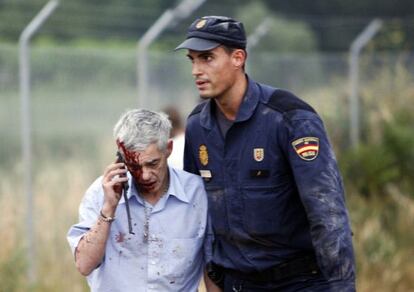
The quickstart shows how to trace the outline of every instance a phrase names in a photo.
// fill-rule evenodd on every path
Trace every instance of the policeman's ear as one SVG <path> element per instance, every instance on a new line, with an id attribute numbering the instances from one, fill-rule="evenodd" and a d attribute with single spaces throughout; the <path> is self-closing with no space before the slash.
<path id="1" fill-rule="evenodd" d="M 241 49 L 235 49 L 232 53 L 232 58 L 234 66 L 238 69 L 243 67 L 245 63 L 247 55 L 245 50 Z"/>

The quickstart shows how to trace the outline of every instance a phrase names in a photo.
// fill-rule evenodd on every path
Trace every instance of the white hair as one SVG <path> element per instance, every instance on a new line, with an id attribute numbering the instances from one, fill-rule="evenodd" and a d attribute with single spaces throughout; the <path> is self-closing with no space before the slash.
<path id="1" fill-rule="evenodd" d="M 133 109 L 125 112 L 120 118 L 114 127 L 113 132 L 114 138 L 123 143 L 128 150 L 137 151 L 143 151 L 151 144 L 156 143 L 160 151 L 164 151 L 166 149 L 171 129 L 171 123 L 166 114 L 159 112 L 155 112 L 144 109 Z"/>

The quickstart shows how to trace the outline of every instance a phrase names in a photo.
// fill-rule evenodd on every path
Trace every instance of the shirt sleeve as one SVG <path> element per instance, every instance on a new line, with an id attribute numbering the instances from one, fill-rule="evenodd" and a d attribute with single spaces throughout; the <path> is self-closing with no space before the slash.
<path id="1" fill-rule="evenodd" d="M 102 204 L 101 199 L 102 195 L 101 186 L 101 178 L 98 178 L 88 189 L 85 194 L 83 198 L 79 207 L 79 221 L 70 228 L 67 234 L 67 239 L 70 246 L 73 254 L 74 254 L 79 242 L 85 233 L 89 231 L 92 226 L 96 223 Z"/>
<path id="2" fill-rule="evenodd" d="M 199 171 L 195 162 L 195 159 L 193 150 L 191 146 L 191 142 L 190 131 L 189 129 L 190 127 L 188 124 L 185 135 L 184 157 L 184 170 L 191 173 L 198 175 L 199 175 Z"/>
<path id="3" fill-rule="evenodd" d="M 346 209 L 342 179 L 338 169 L 336 159 L 321 120 L 317 114 L 305 111 L 298 111 L 298 113 L 292 113 L 285 118 L 287 131 L 283 140 L 284 146 L 294 177 L 300 197 L 306 211 L 310 227 L 311 236 L 318 264 L 326 279 L 334 281 L 354 278 L 354 258 L 350 225 L 347 209 Z"/>

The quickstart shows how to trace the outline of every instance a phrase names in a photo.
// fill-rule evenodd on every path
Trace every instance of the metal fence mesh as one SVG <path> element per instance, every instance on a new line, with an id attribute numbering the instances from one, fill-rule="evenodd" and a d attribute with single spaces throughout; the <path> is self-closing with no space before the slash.
<path id="1" fill-rule="evenodd" d="M 122 112 L 139 104 L 138 97 L 147 108 L 159 110 L 168 105 L 175 105 L 185 117 L 199 100 L 191 75 L 191 64 L 182 53 L 166 52 L 150 52 L 148 62 L 149 83 L 147 96 L 139 97 L 136 83 L 136 51 L 132 48 L 91 48 L 35 47 L 31 51 L 31 84 L 33 155 L 33 180 L 35 232 L 37 247 L 37 263 L 39 278 L 60 279 L 63 273 L 71 291 L 87 291 L 83 281 L 73 268 L 73 259 L 65 241 L 65 234 L 68 227 L 76 221 L 76 210 L 84 191 L 94 178 L 102 173 L 104 167 L 114 159 L 115 147 L 112 137 L 112 127 Z M 327 54 L 282 54 L 274 53 L 258 54 L 254 52 L 248 55 L 247 71 L 254 80 L 292 91 L 312 105 L 322 115 L 335 148 L 349 147 L 348 72 L 348 57 L 347 53 Z M 2 44 L 0 48 L 0 177 L 0 212 L 5 215 L 0 220 L 2 235 L 10 244 L 4 247 L 3 251 L 17 254 L 22 248 L 15 249 L 27 238 L 22 233 L 26 210 L 22 181 L 25 171 L 21 162 L 21 116 L 18 71 L 18 46 Z M 414 53 L 409 53 L 363 54 L 360 64 L 360 81 L 361 110 L 366 133 L 376 127 L 379 115 L 386 115 L 384 108 L 398 104 L 402 107 L 413 102 Z M 63 262 L 51 272 L 50 263 Z"/>

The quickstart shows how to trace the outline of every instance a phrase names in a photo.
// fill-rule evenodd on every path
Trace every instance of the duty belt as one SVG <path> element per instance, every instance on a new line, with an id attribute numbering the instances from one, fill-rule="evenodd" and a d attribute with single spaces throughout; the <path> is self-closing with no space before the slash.
<path id="1" fill-rule="evenodd" d="M 314 256 L 304 256 L 306 257 L 297 258 L 278 265 L 261 271 L 246 273 L 231 269 L 224 269 L 224 273 L 232 276 L 238 279 L 256 282 L 274 282 L 297 276 L 304 275 L 315 275 L 320 274 L 320 271 Z"/>

